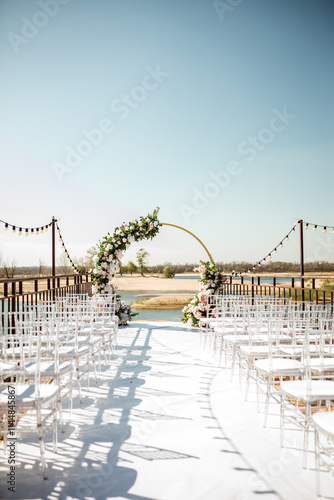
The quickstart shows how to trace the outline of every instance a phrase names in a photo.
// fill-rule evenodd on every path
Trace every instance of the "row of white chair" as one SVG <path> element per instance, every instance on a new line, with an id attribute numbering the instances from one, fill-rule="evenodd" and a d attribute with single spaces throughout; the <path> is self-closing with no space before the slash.
<path id="1" fill-rule="evenodd" d="M 307 466 L 307 454 L 309 446 L 309 433 L 311 428 L 315 428 L 316 444 L 317 491 L 320 495 L 319 469 L 325 465 L 327 469 L 334 471 L 334 413 L 333 409 L 334 399 L 334 321 L 330 316 L 330 308 L 312 303 L 300 303 L 289 300 L 267 297 L 214 296 L 209 298 L 207 306 L 207 317 L 200 322 L 201 340 L 204 349 L 207 343 L 221 364 L 223 353 L 225 357 L 225 367 L 231 369 L 231 379 L 236 365 L 238 363 L 240 384 L 244 373 L 246 374 L 246 400 L 251 377 L 256 380 L 258 408 L 261 394 L 265 394 L 264 426 L 266 425 L 269 405 L 269 401 L 274 398 L 280 405 L 280 423 L 281 445 L 284 445 L 284 431 L 288 422 L 298 425 L 304 430 L 303 467 Z"/>
<path id="2" fill-rule="evenodd" d="M 79 398 L 82 403 L 82 379 L 86 379 L 88 390 L 91 363 L 97 377 L 97 365 L 101 370 L 101 352 L 103 352 L 105 364 L 109 361 L 117 341 L 118 319 L 115 313 L 116 300 L 115 293 L 107 295 L 91 298 L 86 295 L 72 295 L 61 297 L 51 302 L 42 302 L 36 305 L 22 307 L 19 311 L 2 313 L 0 317 L 1 358 L 0 365 L 0 432 L 3 438 L 4 452 L 6 453 L 8 437 L 26 432 L 37 431 L 39 442 L 42 468 L 45 479 L 47 466 L 45 456 L 44 435 L 48 430 L 53 429 L 53 450 L 57 450 L 57 440 L 58 418 L 64 431 L 62 414 L 63 398 L 68 397 L 70 404 L 70 416 L 72 409 L 72 379 L 74 374 L 77 381 Z"/>

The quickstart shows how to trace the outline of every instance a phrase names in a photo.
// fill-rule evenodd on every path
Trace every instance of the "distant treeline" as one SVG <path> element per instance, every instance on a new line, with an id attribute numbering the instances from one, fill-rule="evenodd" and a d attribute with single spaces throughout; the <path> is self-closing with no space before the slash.
<path id="1" fill-rule="evenodd" d="M 229 274 L 233 271 L 238 272 L 243 272 L 249 269 L 255 274 L 278 273 L 300 273 L 300 263 L 284 262 L 271 262 L 257 266 L 255 270 L 253 270 L 254 263 L 252 262 L 240 261 L 242 262 L 217 262 L 215 263 L 218 268 L 222 269 Z M 322 262 L 311 262 L 304 265 L 305 273 L 311 272 L 315 273 L 334 272 L 334 263 Z M 174 273 L 187 273 L 193 271 L 194 267 L 198 267 L 199 264 L 170 264 L 171 268 Z M 162 271 L 165 266 L 166 265 L 150 266 L 149 270 L 153 273 L 162 273 Z"/>
<path id="2" fill-rule="evenodd" d="M 229 274 L 233 271 L 238 272 L 243 272 L 250 268 L 254 274 L 279 273 L 300 273 L 300 263 L 284 262 L 270 262 L 257 267 L 253 271 L 253 263 L 243 261 L 241 262 L 216 262 L 217 267 L 224 270 L 225 273 Z M 47 266 L 4 266 L 0 268 L 0 278 L 7 279 L 25 276 L 47 276 L 51 275 L 51 267 Z M 174 264 L 168 263 L 158 265 L 152 266 L 147 266 L 146 274 L 152 274 L 154 275 L 163 274 L 167 264 L 170 269 L 172 273 L 179 274 L 193 272 L 194 267 L 198 267 L 199 263 Z M 326 273 L 334 272 L 334 263 L 322 262 L 305 263 L 305 273 Z M 56 274 L 72 274 L 72 268 L 64 266 L 58 266 L 56 269 Z M 121 266 L 121 274 L 130 274 L 128 266 Z M 81 270 L 86 272 L 89 270 L 82 267 Z"/>

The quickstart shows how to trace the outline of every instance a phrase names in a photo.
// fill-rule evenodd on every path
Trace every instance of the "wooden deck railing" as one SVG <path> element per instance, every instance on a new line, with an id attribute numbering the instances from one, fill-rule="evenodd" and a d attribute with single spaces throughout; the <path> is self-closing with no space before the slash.
<path id="1" fill-rule="evenodd" d="M 26 277 L 11 279 L 0 279 L 0 312 L 5 311 L 14 311 L 19 309 L 24 304 L 34 304 L 40 301 L 52 300 L 57 296 L 62 296 L 68 293 L 87 293 L 91 294 L 91 278 L 89 274 L 70 274 L 66 275 L 35 277 Z"/>
<path id="2" fill-rule="evenodd" d="M 300 301 L 314 301 L 318 304 L 329 304 L 333 315 L 334 276 L 319 276 L 309 275 L 305 276 L 295 275 L 296 276 L 288 275 L 273 276 L 264 275 L 236 277 L 229 275 L 226 287 L 225 293 L 240 295 L 251 295 L 252 297 L 258 295 L 268 295 L 285 298 L 289 298 Z M 333 289 L 320 288 L 316 288 L 317 280 L 332 280 L 333 284 Z M 304 286 L 301 288 L 301 279 L 302 277 Z M 284 282 L 280 281 L 284 278 Z"/>

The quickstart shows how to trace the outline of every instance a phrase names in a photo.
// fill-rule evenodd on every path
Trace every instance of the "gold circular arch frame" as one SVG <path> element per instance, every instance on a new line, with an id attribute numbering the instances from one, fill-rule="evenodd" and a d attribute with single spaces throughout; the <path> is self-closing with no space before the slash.
<path id="1" fill-rule="evenodd" d="M 198 237 L 188 230 L 180 226 L 175 225 L 167 223 L 159 223 L 159 225 L 164 226 L 169 226 L 177 228 L 182 230 L 186 232 L 195 238 L 202 246 L 206 252 L 209 258 L 211 263 L 214 264 L 213 258 L 212 257 L 210 253 L 206 247 L 203 243 Z"/>

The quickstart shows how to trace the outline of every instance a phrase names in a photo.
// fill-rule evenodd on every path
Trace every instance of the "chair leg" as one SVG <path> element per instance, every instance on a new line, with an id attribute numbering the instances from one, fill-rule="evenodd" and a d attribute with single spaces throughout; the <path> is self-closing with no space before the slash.
<path id="1" fill-rule="evenodd" d="M 43 478 L 47 480 L 47 466 L 45 456 L 44 435 L 42 426 L 41 407 L 37 404 L 36 411 L 36 421 L 38 433 L 38 437 L 40 449 L 41 458 L 41 462 L 43 473 Z"/>
<path id="2" fill-rule="evenodd" d="M 81 404 L 82 402 L 82 393 L 81 388 L 80 371 L 79 360 L 77 357 L 75 360 L 75 365 L 76 375 L 78 386 L 79 398 Z"/>
<path id="3" fill-rule="evenodd" d="M 233 346 L 232 351 L 232 358 L 231 375 L 230 379 L 232 382 L 233 378 L 235 365 L 236 351 L 235 353 L 236 349 L 235 346 Z"/>
<path id="4" fill-rule="evenodd" d="M 59 417 L 59 419 L 61 431 L 63 434 L 65 431 L 64 426 L 63 415 L 62 408 L 62 404 L 61 389 L 59 389 L 58 407 Z M 58 385 L 60 385 L 59 382 Z"/>
<path id="5" fill-rule="evenodd" d="M 219 354 L 219 367 L 221 367 L 222 358 L 223 350 L 223 343 L 221 342 Z M 226 369 L 226 366 L 225 367 Z"/>
<path id="6" fill-rule="evenodd" d="M 259 413 L 260 409 L 260 399 L 259 401 L 260 395 L 260 378 L 259 373 L 257 373 L 256 382 L 256 388 L 257 406 L 257 413 Z"/>
<path id="7" fill-rule="evenodd" d="M 249 387 L 250 383 L 251 365 L 251 361 L 249 358 L 247 361 L 247 367 L 246 382 L 245 399 L 246 402 L 248 399 Z"/>
<path id="8" fill-rule="evenodd" d="M 58 417 L 57 419 L 58 413 L 58 407 L 59 409 L 60 415 L 62 415 L 62 411 L 61 404 L 60 395 L 59 397 L 59 401 L 57 398 L 54 403 L 53 416 L 53 452 L 55 453 L 57 452 L 58 432 Z M 62 416 L 60 418 L 60 424 L 62 428 Z"/>
<path id="9" fill-rule="evenodd" d="M 285 396 L 281 395 L 280 415 L 280 446 L 283 447 L 284 445 L 284 405 L 283 401 L 284 397 Z"/>
<path id="10" fill-rule="evenodd" d="M 306 469 L 307 465 L 308 446 L 309 436 L 309 431 L 311 415 L 311 407 L 310 403 L 306 403 L 305 414 L 305 425 L 304 436 L 303 457 L 303 468 Z"/>
<path id="11" fill-rule="evenodd" d="M 267 421 L 269 408 L 270 392 L 271 380 L 270 382 L 269 374 L 268 377 L 267 386 L 266 397 L 264 413 L 264 421 L 263 426 L 266 427 L 267 425 Z"/>

